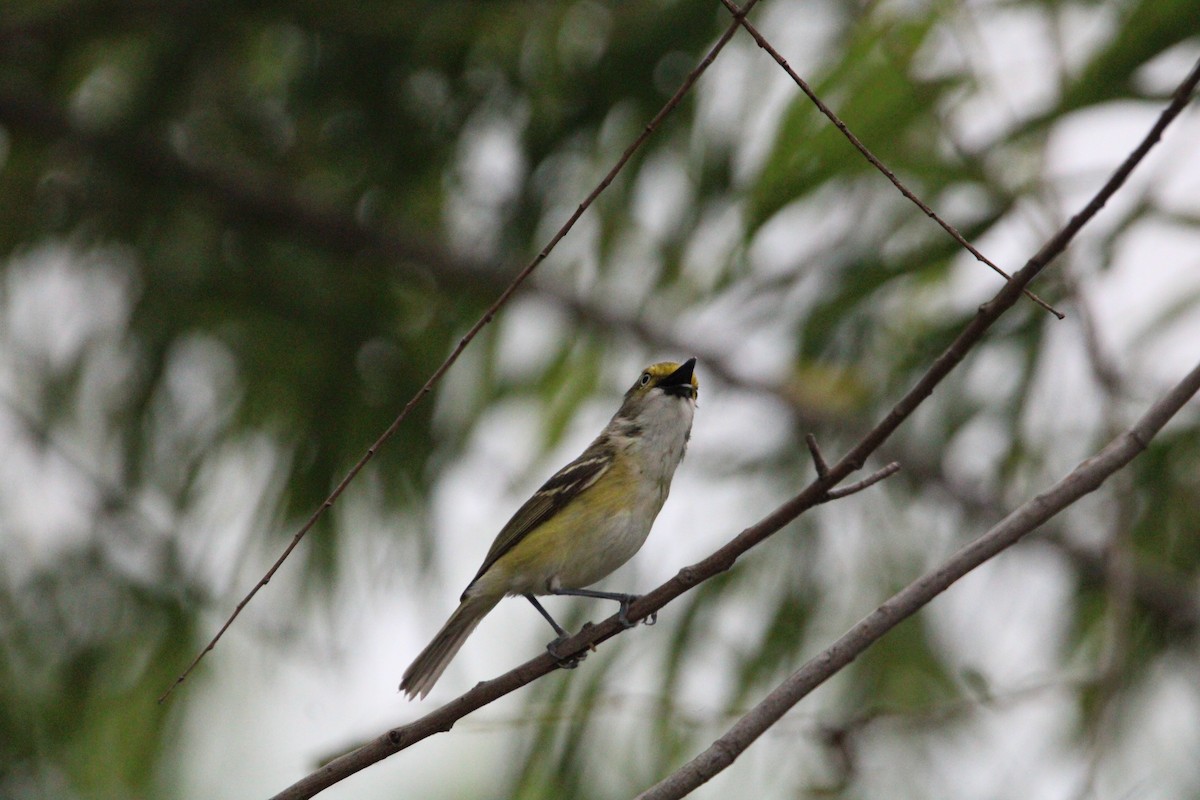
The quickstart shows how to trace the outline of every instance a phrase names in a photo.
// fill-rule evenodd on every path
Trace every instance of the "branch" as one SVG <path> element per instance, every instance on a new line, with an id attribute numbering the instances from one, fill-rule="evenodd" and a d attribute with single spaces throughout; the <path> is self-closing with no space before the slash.
<path id="1" fill-rule="evenodd" d="M 680 799 L 727 767 L 752 743 L 804 697 L 845 666 L 902 621 L 908 618 L 976 567 L 1011 546 L 1077 500 L 1100 487 L 1106 479 L 1141 453 L 1161 428 L 1200 390 L 1200 363 L 1132 427 L 1045 492 L 1022 505 L 977 540 L 959 550 L 943 564 L 901 590 L 782 683 L 699 756 L 639 796 L 638 800 Z"/>
<path id="2" fill-rule="evenodd" d="M 955 227 L 942 219 L 938 214 L 902 183 L 890 169 L 885 166 L 792 68 L 782 56 L 742 14 L 739 18 L 742 26 L 754 39 L 760 48 L 767 52 L 815 105 L 822 114 L 827 117 L 858 151 L 900 191 L 902 195 L 919 207 L 923 213 L 944 229 L 952 238 L 980 261 L 1008 280 L 1011 276 L 985 256 L 965 239 Z M 1035 303 L 1061 320 L 1066 317 L 1029 290 L 1023 288 L 1023 293 Z M 731 0 L 720 0 L 736 18 L 741 9 Z"/>
<path id="3" fill-rule="evenodd" d="M 819 479 L 826 479 L 829 473 L 829 466 L 821 450 L 814 434 L 808 433 L 805 438 L 806 444 L 809 450 Z"/>
<path id="4" fill-rule="evenodd" d="M 840 499 L 859 492 L 889 477 L 899 471 L 901 465 L 897 462 L 891 462 L 866 478 L 848 486 L 832 489 L 826 492 L 822 502 Z M 815 435 L 808 433 L 805 438 L 819 480 L 824 480 L 828 478 L 830 469 L 816 439 Z"/>
<path id="5" fill-rule="evenodd" d="M 876 471 L 866 478 L 850 485 L 830 490 L 826 495 L 826 500 L 836 500 L 860 492 L 898 472 L 901 468 L 899 462 L 891 462 L 884 467 Z"/>
<path id="6" fill-rule="evenodd" d="M 782 528 L 808 509 L 824 501 L 830 491 L 877 450 L 966 355 L 993 323 L 1021 298 L 1021 290 L 1055 258 L 1120 187 L 1161 136 L 1162 132 L 1186 105 L 1200 78 L 1199 61 L 1139 146 L 1124 161 L 1089 203 L 1046 243 L 976 315 L 883 420 L 826 474 L 702 561 L 680 570 L 676 575 L 630 605 L 626 616 L 635 620 L 649 616 L 696 585 L 731 568 L 741 555 Z M 558 661 L 546 652 L 498 677 L 478 684 L 473 689 L 410 724 L 394 728 L 354 751 L 336 759 L 276 795 L 272 800 L 299 800 L 309 798 L 349 776 L 433 734 L 449 730 L 460 718 L 556 669 Z M 615 614 L 598 624 L 589 626 L 558 646 L 559 655 L 566 659 L 619 634 L 625 628 Z"/>

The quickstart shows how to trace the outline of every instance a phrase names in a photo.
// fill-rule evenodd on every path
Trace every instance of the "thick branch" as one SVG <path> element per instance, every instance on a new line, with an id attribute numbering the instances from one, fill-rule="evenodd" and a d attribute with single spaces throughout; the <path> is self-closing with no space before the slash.
<path id="1" fill-rule="evenodd" d="M 1049 489 L 1013 511 L 983 536 L 958 551 L 944 563 L 897 593 L 782 683 L 699 756 L 639 796 L 639 800 L 666 800 L 683 797 L 730 765 L 743 751 L 804 697 L 845 666 L 902 621 L 911 616 L 973 569 L 1011 546 L 1065 508 L 1101 486 L 1105 480 L 1141 453 L 1161 428 L 1200 388 L 1200 363 L 1132 427 Z"/>

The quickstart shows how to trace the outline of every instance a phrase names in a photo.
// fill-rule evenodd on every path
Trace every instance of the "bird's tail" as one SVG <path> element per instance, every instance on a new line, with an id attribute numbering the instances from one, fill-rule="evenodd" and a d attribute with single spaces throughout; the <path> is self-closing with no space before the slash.
<path id="1" fill-rule="evenodd" d="M 405 671 L 399 688 L 411 699 L 418 696 L 424 699 L 468 637 L 487 613 L 496 605 L 500 597 L 476 597 L 463 600 L 438 633 Z"/>

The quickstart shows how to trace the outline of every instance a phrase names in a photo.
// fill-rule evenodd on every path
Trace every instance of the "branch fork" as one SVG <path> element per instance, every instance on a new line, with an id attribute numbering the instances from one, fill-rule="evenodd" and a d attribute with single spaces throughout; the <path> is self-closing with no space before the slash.
<path id="1" fill-rule="evenodd" d="M 827 489 L 823 496 L 818 502 L 827 502 L 846 497 L 859 492 L 889 477 L 901 469 L 899 462 L 891 462 L 864 479 L 847 486 Z M 830 480 L 830 468 L 814 435 L 810 433 L 804 438 L 810 452 L 818 478 L 818 484 Z"/>

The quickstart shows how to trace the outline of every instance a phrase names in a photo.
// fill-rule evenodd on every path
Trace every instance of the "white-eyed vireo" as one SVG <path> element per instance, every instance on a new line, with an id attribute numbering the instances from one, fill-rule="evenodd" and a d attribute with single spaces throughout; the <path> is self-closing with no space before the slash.
<path id="1" fill-rule="evenodd" d="M 671 479 L 685 452 L 691 428 L 698 390 L 694 357 L 681 364 L 666 362 L 648 366 L 626 394 L 619 410 L 598 437 L 579 457 L 561 469 L 521 506 L 496 537 L 476 575 L 461 596 L 458 608 L 405 672 L 399 688 L 410 697 L 425 697 L 478 623 L 506 595 L 523 595 L 559 634 L 549 649 L 568 635 L 536 599 L 535 595 L 573 595 L 615 600 L 621 603 L 621 616 L 636 596 L 582 589 L 612 573 L 639 551 L 668 495 Z"/>

